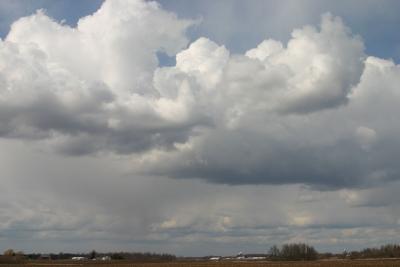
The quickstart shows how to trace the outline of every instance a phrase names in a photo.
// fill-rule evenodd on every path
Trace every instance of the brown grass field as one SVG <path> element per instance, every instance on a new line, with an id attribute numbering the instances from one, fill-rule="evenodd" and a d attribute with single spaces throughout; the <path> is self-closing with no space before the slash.
<path id="1" fill-rule="evenodd" d="M 400 267 L 400 260 L 333 260 L 331 261 L 322 261 L 300 262 L 279 262 L 257 261 L 252 262 L 246 261 L 237 261 L 203 262 L 183 262 L 153 263 L 113 262 L 99 262 L 95 263 L 91 262 L 59 262 L 55 261 L 43 262 L 27 262 L 23 264 L 0 264 L 0 267 L 48 267 L 52 266 L 59 267 L 76 267 L 80 266 L 85 267 L 231 267 L 288 267 L 365 267 Z"/>

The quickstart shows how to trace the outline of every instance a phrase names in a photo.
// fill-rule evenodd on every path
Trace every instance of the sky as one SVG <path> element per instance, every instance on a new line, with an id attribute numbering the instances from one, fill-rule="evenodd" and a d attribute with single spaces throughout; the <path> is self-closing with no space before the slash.
<path id="1" fill-rule="evenodd" d="M 233 1 L 190 1 L 176 0 L 155 2 L 136 0 L 77 1 L 55 0 L 0 1 L 0 221 L 0 250 L 11 248 L 28 252 L 146 251 L 171 253 L 182 256 L 233 255 L 240 251 L 247 253 L 265 253 L 274 244 L 304 242 L 314 246 L 317 250 L 338 252 L 399 242 L 400 208 L 399 126 L 400 96 L 400 38 L 397 31 L 400 21 L 398 1 Z"/>

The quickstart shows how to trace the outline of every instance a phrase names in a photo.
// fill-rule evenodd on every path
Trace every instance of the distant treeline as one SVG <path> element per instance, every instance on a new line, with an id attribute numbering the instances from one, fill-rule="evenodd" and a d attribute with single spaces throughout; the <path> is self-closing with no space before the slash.
<path id="1" fill-rule="evenodd" d="M 270 248 L 269 253 L 269 258 L 272 260 L 288 260 L 292 261 L 305 260 L 316 260 L 318 257 L 318 253 L 313 247 L 303 243 L 299 243 L 297 244 L 285 244 L 280 247 L 279 247 L 275 245 Z"/>
<path id="2" fill-rule="evenodd" d="M 396 244 L 392 244 L 384 245 L 378 248 L 366 248 L 362 250 L 349 252 L 345 251 L 342 253 L 318 253 L 315 248 L 304 243 L 293 243 L 289 244 L 285 244 L 279 247 L 275 245 L 270 248 L 267 254 L 241 254 L 237 257 L 256 256 L 262 256 L 269 260 L 280 261 L 301 261 L 338 258 L 347 259 L 396 258 L 400 258 L 400 245 Z M 147 253 L 133 252 L 121 252 L 99 253 L 94 250 L 88 253 L 68 253 L 44 254 L 34 253 L 28 254 L 21 252 L 15 252 L 11 249 L 7 249 L 0 258 L 0 263 L 8 263 L 23 262 L 27 260 L 70 260 L 74 257 L 82 257 L 88 259 L 100 259 L 107 256 L 113 260 L 122 260 L 142 262 L 169 262 L 179 260 L 185 260 L 185 258 L 178 258 L 174 255 L 168 254 L 162 254 L 146 252 Z"/>
<path id="3" fill-rule="evenodd" d="M 367 248 L 360 251 L 353 251 L 349 253 L 348 253 L 347 257 L 352 258 L 350 259 L 369 258 L 400 258 L 400 245 L 396 244 L 387 244 L 389 245 L 385 245 L 378 248 Z"/>
<path id="4" fill-rule="evenodd" d="M 69 260 L 75 257 L 82 257 L 88 259 L 99 259 L 103 257 L 109 256 L 113 260 L 125 260 L 143 262 L 159 262 L 172 261 L 176 260 L 176 256 L 169 254 L 160 254 L 147 252 L 143 253 L 137 252 L 119 252 L 99 253 L 94 250 L 88 253 L 62 253 L 64 252 L 47 254 L 35 253 L 25 254 L 22 252 L 15 252 L 9 248 L 0 258 L 0 262 L 5 260 L 7 261 L 12 260 L 16 260 L 20 261 L 24 259 L 27 260 Z"/>
<path id="5" fill-rule="evenodd" d="M 306 260 L 327 259 L 331 258 L 352 259 L 368 259 L 391 258 L 400 258 L 400 244 L 390 244 L 384 245 L 378 248 L 366 248 L 360 251 L 353 251 L 349 252 L 345 251 L 342 253 L 337 254 L 331 253 L 318 253 L 313 247 L 306 244 L 299 243 L 301 244 L 286 244 L 280 247 L 272 246 L 269 251 L 268 257 L 272 260 Z"/>
<path id="6" fill-rule="evenodd" d="M 119 253 L 114 253 L 108 254 L 111 258 L 116 260 L 121 259 L 133 261 L 138 261 L 142 262 L 149 261 L 172 261 L 176 260 L 176 256 L 175 255 L 167 254 L 147 253 L 129 252 L 117 252 Z"/>

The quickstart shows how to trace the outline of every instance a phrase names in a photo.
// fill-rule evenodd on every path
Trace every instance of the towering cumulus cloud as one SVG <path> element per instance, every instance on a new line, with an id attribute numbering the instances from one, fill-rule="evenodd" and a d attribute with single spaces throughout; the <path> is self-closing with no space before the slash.
<path id="1" fill-rule="evenodd" d="M 40 11 L 29 17 L 21 18 L 13 24 L 7 37 L 1 44 L 1 106 L 0 133 L 4 137 L 46 140 L 57 149 L 69 154 L 82 154 L 100 151 L 115 151 L 119 153 L 129 153 L 143 151 L 155 146 L 168 147 L 175 142 L 184 142 L 191 128 L 186 121 L 169 120 L 163 111 L 158 108 L 160 98 L 157 91 L 151 85 L 154 71 L 158 65 L 156 53 L 160 51 L 173 55 L 186 46 L 188 40 L 183 33 L 192 22 L 177 19 L 176 15 L 163 11 L 156 2 L 133 1 L 106 1 L 98 11 L 92 15 L 81 19 L 76 28 L 60 24 L 50 18 Z"/>
<path id="2" fill-rule="evenodd" d="M 74 28 L 53 20 L 42 11 L 16 21 L 5 39 L 0 42 L 0 134 L 2 138 L 14 138 L 38 142 L 59 152 L 74 155 L 113 153 L 130 155 L 134 172 L 178 178 L 200 178 L 211 182 L 231 184 L 268 184 L 299 183 L 324 188 L 336 188 L 369 185 L 398 178 L 400 170 L 395 161 L 400 155 L 399 129 L 395 114 L 399 111 L 400 96 L 396 86 L 400 81 L 400 67 L 391 61 L 366 56 L 361 38 L 352 34 L 340 18 L 327 14 L 323 16 L 319 27 L 307 26 L 294 30 L 287 45 L 269 38 L 243 54 L 231 54 L 225 47 L 203 37 L 189 44 L 185 32 L 195 21 L 178 19 L 175 14 L 163 10 L 157 3 L 134 0 L 125 1 L 113 0 L 104 2 L 100 9 L 92 15 L 82 18 Z M 158 51 L 176 57 L 176 66 L 160 66 L 157 57 Z"/>

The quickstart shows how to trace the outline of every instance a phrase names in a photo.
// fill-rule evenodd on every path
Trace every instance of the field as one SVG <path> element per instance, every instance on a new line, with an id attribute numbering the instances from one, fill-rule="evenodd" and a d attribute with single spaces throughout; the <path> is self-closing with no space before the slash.
<path id="1" fill-rule="evenodd" d="M 302 262 L 273 262 L 259 261 L 255 262 L 237 261 L 207 262 L 180 262 L 158 263 L 153 263 L 113 262 L 102 263 L 84 262 L 60 262 L 56 261 L 42 262 L 28 262 L 24 264 L 0 264 L 0 267 L 48 267 L 52 266 L 59 267 L 115 267 L 232 267 L 306 267 L 383 267 L 400 267 L 400 260 L 349 260 L 343 261 L 338 260 L 334 261 L 324 261 Z"/>

